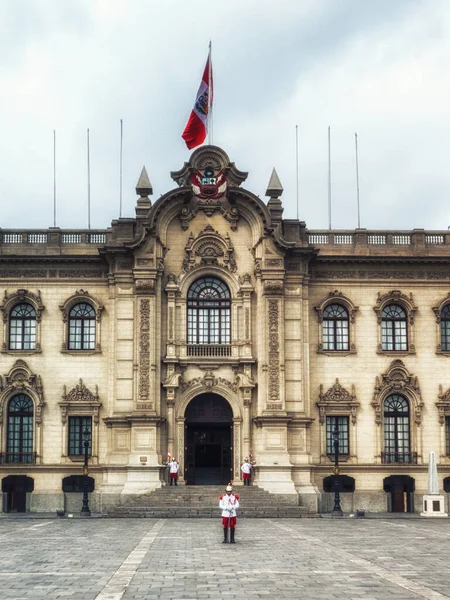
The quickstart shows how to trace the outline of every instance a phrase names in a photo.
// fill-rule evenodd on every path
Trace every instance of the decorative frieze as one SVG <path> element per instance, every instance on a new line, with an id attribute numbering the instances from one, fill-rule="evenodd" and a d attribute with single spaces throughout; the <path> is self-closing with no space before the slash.
<path id="1" fill-rule="evenodd" d="M 268 318 L 269 340 L 268 373 L 268 397 L 269 403 L 277 403 L 280 399 L 280 380 L 279 376 L 280 372 L 279 357 L 280 352 L 279 343 L 279 300 L 273 299 L 268 299 Z"/>
<path id="2" fill-rule="evenodd" d="M 150 391 L 150 307 L 150 301 L 147 297 L 140 300 L 139 307 L 140 326 L 139 343 L 139 402 L 148 402 Z M 152 407 L 152 403 L 148 404 Z"/>

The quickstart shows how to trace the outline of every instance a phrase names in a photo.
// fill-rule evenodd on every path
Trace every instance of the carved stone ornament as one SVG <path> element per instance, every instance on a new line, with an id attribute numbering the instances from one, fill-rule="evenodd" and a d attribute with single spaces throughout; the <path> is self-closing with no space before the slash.
<path id="1" fill-rule="evenodd" d="M 63 391 L 62 400 L 59 404 L 61 411 L 62 421 L 64 424 L 67 420 L 67 415 L 71 412 L 79 414 L 81 412 L 85 414 L 92 414 L 94 423 L 98 423 L 99 419 L 99 410 L 101 406 L 98 393 L 98 385 L 95 386 L 95 395 L 86 387 L 81 378 L 80 377 L 79 383 L 67 393 L 66 386 L 63 386 Z"/>
<path id="2" fill-rule="evenodd" d="M 360 307 L 354 305 L 352 301 L 341 292 L 337 290 L 335 290 L 328 293 L 328 294 L 321 303 L 314 307 L 317 312 L 318 316 L 319 323 L 323 323 L 323 313 L 326 307 L 334 303 L 340 304 L 345 307 L 349 314 L 349 318 L 351 323 L 355 323 L 355 316 Z"/>
<path id="3" fill-rule="evenodd" d="M 3 302 L 0 306 L 0 310 L 3 312 L 3 322 L 7 323 L 10 312 L 14 305 L 20 303 L 25 302 L 31 304 L 35 310 L 36 314 L 36 321 L 38 324 L 41 320 L 41 316 L 44 309 L 44 306 L 42 302 L 40 291 L 36 294 L 24 289 L 18 289 L 16 293 L 8 294 L 6 290 L 4 295 Z"/>
<path id="4" fill-rule="evenodd" d="M 264 282 L 264 291 L 267 295 L 267 293 L 272 294 L 279 294 L 283 293 L 284 285 L 282 280 L 267 280 L 265 281 Z"/>
<path id="5" fill-rule="evenodd" d="M 140 295 L 153 295 L 155 291 L 155 279 L 138 279 L 135 283 L 136 293 Z"/>
<path id="6" fill-rule="evenodd" d="M 149 396 L 150 394 L 150 300 L 146 298 L 141 298 L 139 305 L 140 331 L 139 332 L 139 382 L 138 401 L 148 403 L 150 400 Z"/>
<path id="7" fill-rule="evenodd" d="M 356 398 L 355 391 L 355 387 L 352 383 L 351 393 L 346 390 L 339 382 L 338 377 L 332 387 L 323 394 L 323 384 L 320 385 L 319 400 L 316 405 L 319 407 L 319 419 L 321 424 L 324 424 L 327 413 L 328 414 L 351 415 L 352 424 L 356 425 L 356 416 L 357 410 L 360 405 Z"/>
<path id="8" fill-rule="evenodd" d="M 186 383 L 182 378 L 180 381 L 180 386 L 183 393 L 188 389 L 195 385 L 199 385 L 208 390 L 210 390 L 214 387 L 221 385 L 227 387 L 232 391 L 236 393 L 238 389 L 238 386 L 236 380 L 233 382 L 221 377 L 215 377 L 213 371 L 208 370 L 203 377 L 197 377 L 190 380 Z"/>
<path id="9" fill-rule="evenodd" d="M 386 397 L 392 393 L 395 393 L 403 395 L 410 400 L 414 413 L 415 424 L 420 425 L 422 418 L 423 403 L 417 377 L 410 374 L 402 361 L 398 359 L 393 361 L 387 371 L 379 377 L 376 377 L 372 406 L 375 411 L 375 419 L 378 426 L 382 421 L 383 404 Z"/>
<path id="10" fill-rule="evenodd" d="M 446 416 L 450 416 L 450 387 L 444 394 L 442 385 L 439 385 L 439 392 L 438 396 L 439 400 L 436 404 L 437 410 L 438 408 L 439 421 L 441 425 L 444 425 Z"/>
<path id="11" fill-rule="evenodd" d="M 398 290 L 392 290 L 384 295 L 382 295 L 379 291 L 376 305 L 374 307 L 374 311 L 376 312 L 378 324 L 381 324 L 382 320 L 382 311 L 385 306 L 392 303 L 401 305 L 406 311 L 408 316 L 408 320 L 411 325 L 414 323 L 414 319 L 417 308 L 413 300 L 412 292 L 409 297 Z"/>
<path id="12" fill-rule="evenodd" d="M 0 377 L 1 404 L 18 392 L 28 394 L 33 398 L 35 406 L 35 420 L 38 425 L 42 422 L 42 411 L 45 404 L 44 395 L 41 377 L 32 373 L 26 362 L 22 360 L 17 360 L 7 375 L 5 375 L 5 384 Z M 3 407 L 0 411 L 1 419 L 3 416 L 4 412 Z"/>
<path id="13" fill-rule="evenodd" d="M 87 302 L 93 306 L 95 310 L 96 315 L 96 320 L 98 323 L 101 319 L 102 310 L 104 310 L 104 306 L 100 303 L 92 296 L 91 296 L 87 290 L 80 289 L 68 298 L 66 300 L 63 304 L 59 306 L 62 313 L 63 322 L 67 323 L 68 319 L 68 315 L 70 310 L 76 303 L 83 302 Z"/>
<path id="14" fill-rule="evenodd" d="M 268 403 L 276 405 L 280 400 L 280 381 L 279 377 L 280 373 L 279 354 L 280 356 L 279 337 L 279 300 L 273 299 L 268 300 L 268 317 L 269 339 L 268 373 L 268 380 L 269 394 Z"/>
<path id="15" fill-rule="evenodd" d="M 200 266 L 218 266 L 226 269 L 231 272 L 235 272 L 237 268 L 236 262 L 234 256 L 234 248 L 228 234 L 224 238 L 209 225 L 195 238 L 191 232 L 185 248 L 185 258 L 183 262 L 183 271 L 187 273 Z"/>
<path id="16" fill-rule="evenodd" d="M 437 324 L 440 324 L 441 320 L 441 313 L 444 306 L 449 303 L 450 299 L 450 291 L 445 298 L 437 305 L 432 308 L 433 312 L 435 313 L 436 321 Z"/>

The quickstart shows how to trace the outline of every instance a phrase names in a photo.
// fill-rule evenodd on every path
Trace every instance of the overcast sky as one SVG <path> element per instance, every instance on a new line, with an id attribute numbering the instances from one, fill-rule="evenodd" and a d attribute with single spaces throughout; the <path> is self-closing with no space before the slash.
<path id="1" fill-rule="evenodd" d="M 119 214 L 119 174 L 120 118 L 124 123 L 123 216 L 135 216 L 136 183 L 144 163 L 154 188 L 153 202 L 175 186 L 169 175 L 190 158 L 181 135 L 191 110 L 207 56 L 209 39 L 213 43 L 214 97 L 214 143 L 224 149 L 239 169 L 250 172 L 244 186 L 263 198 L 274 165 L 283 186 L 284 218 L 297 218 L 295 128 L 298 124 L 299 154 L 299 217 L 312 229 L 328 229 L 328 125 L 331 129 L 332 228 L 357 228 L 355 157 L 355 131 L 358 135 L 361 226 L 370 229 L 447 229 L 450 223 L 450 0 L 0 0 L 0 228 L 46 228 L 53 225 L 53 130 L 56 130 L 57 225 L 63 228 L 86 228 L 88 223 L 86 130 L 90 128 L 91 181 L 91 228 L 106 228 Z"/>

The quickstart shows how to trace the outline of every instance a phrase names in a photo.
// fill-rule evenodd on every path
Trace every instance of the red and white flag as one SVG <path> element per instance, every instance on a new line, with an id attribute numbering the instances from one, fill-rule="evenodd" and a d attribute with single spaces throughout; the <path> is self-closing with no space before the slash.
<path id="1" fill-rule="evenodd" d="M 201 83 L 197 93 L 195 104 L 182 135 L 188 149 L 192 149 L 202 144 L 206 138 L 208 127 L 208 116 L 212 107 L 213 95 L 213 82 L 211 58 L 211 48 L 210 48 Z"/>

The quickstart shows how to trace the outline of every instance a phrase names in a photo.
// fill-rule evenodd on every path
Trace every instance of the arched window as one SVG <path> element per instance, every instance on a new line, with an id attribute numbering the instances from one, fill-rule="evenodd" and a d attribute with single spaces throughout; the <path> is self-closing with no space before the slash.
<path id="1" fill-rule="evenodd" d="M 187 296 L 188 310 L 187 324 L 188 328 L 188 344 L 192 345 L 225 344 L 230 344 L 231 340 L 230 313 L 230 292 L 225 283 L 214 277 L 204 277 L 194 282 L 189 289 Z"/>
<path id="2" fill-rule="evenodd" d="M 10 314 L 10 323 L 9 350 L 34 350 L 36 347 L 36 311 L 32 305 L 27 303 L 20 303 L 13 307 Z"/>
<path id="3" fill-rule="evenodd" d="M 7 438 L 7 463 L 34 463 L 33 440 L 33 419 L 34 407 L 32 399 L 28 396 L 24 394 L 17 394 L 10 399 L 8 407 Z"/>
<path id="4" fill-rule="evenodd" d="M 450 304 L 446 304 L 442 309 L 440 315 L 440 327 L 441 349 L 443 351 L 450 351 Z"/>
<path id="5" fill-rule="evenodd" d="M 410 430 L 409 417 L 410 411 L 408 402 L 403 396 L 396 394 L 391 394 L 384 400 L 384 448 L 383 463 L 407 463 L 414 462 L 410 450 Z"/>
<path id="6" fill-rule="evenodd" d="M 329 304 L 323 311 L 323 323 L 322 327 L 323 337 L 323 350 L 334 351 L 345 350 L 349 350 L 349 316 L 347 311 L 341 304 Z"/>
<path id="7" fill-rule="evenodd" d="M 77 304 L 72 307 L 69 313 L 69 350 L 94 350 L 96 342 L 96 314 L 94 308 L 88 303 L 83 302 Z"/>
<path id="8" fill-rule="evenodd" d="M 381 314 L 382 336 L 382 351 L 408 351 L 407 330 L 407 315 L 405 311 L 401 306 L 394 304 L 389 304 L 383 308 Z"/>

